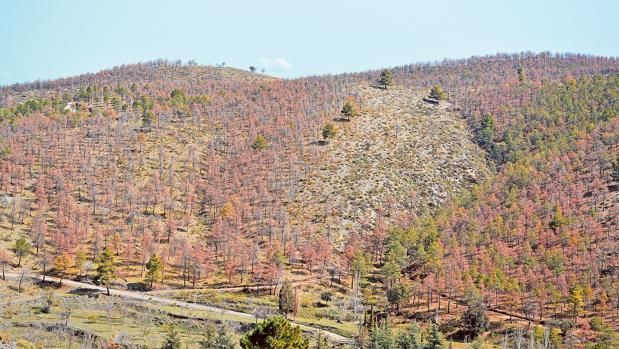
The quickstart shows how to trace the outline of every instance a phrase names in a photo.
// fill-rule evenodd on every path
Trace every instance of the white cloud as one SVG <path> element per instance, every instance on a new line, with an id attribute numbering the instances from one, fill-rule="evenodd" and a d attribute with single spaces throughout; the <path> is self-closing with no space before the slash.
<path id="1" fill-rule="evenodd" d="M 259 59 L 261 67 L 268 71 L 274 72 L 283 71 L 289 71 L 293 69 L 293 67 L 285 58 L 281 57 L 277 57 L 269 58 L 263 57 Z"/>

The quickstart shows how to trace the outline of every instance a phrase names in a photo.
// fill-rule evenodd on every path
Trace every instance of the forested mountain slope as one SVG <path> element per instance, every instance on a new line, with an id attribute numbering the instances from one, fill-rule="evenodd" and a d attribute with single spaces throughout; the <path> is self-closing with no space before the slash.
<path id="1" fill-rule="evenodd" d="M 313 144 L 315 151 L 319 153 L 318 164 L 314 166 L 302 188 L 303 192 L 297 199 L 302 206 L 304 215 L 309 221 L 323 224 L 333 242 L 340 242 L 348 238 L 351 232 L 362 232 L 379 225 L 383 229 L 389 224 L 409 219 L 422 210 L 433 209 L 458 193 L 485 179 L 489 172 L 483 150 L 476 144 L 465 122 L 447 101 L 436 105 L 423 101 L 429 93 L 428 89 L 394 87 L 387 89 L 381 89 L 369 84 L 361 83 L 355 87 L 355 94 L 361 102 L 359 113 L 348 120 L 341 116 L 336 117 L 339 135 L 326 144 Z"/>
<path id="2" fill-rule="evenodd" d="M 112 258 L 116 274 L 107 283 L 120 287 L 200 288 L 213 286 L 266 285 L 270 294 L 284 280 L 296 281 L 318 298 L 321 290 L 338 293 L 338 312 L 346 315 L 345 326 L 359 326 L 358 341 L 371 340 L 364 329 L 363 310 L 385 309 L 398 319 L 440 317 L 456 323 L 447 334 L 458 340 L 456 313 L 440 305 L 442 297 L 477 305 L 560 329 L 561 340 L 572 343 L 596 340 L 588 321 L 596 316 L 615 327 L 619 320 L 610 307 L 619 308 L 618 190 L 619 170 L 619 60 L 612 58 L 541 53 L 491 56 L 393 68 L 393 86 L 379 87 L 379 71 L 284 80 L 230 68 L 185 65 L 163 61 L 125 66 L 77 77 L 0 88 L 0 264 L 100 282 L 102 258 Z M 437 84 L 447 93 L 443 101 L 423 100 Z M 491 334 L 513 339 L 503 318 Z M 153 258 L 161 264 L 157 278 L 147 273 Z"/>

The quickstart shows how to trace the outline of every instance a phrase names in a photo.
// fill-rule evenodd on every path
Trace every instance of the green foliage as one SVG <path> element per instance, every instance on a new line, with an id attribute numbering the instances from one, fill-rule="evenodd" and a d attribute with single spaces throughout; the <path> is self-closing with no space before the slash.
<path id="1" fill-rule="evenodd" d="M 322 333 L 322 331 L 318 331 L 316 341 L 316 349 L 327 349 L 330 347 L 326 337 Z"/>
<path id="2" fill-rule="evenodd" d="M 439 330 L 438 325 L 433 323 L 430 328 L 430 331 L 428 337 L 427 342 L 424 349 L 445 349 L 445 342 L 444 338 L 442 334 Z"/>
<path id="3" fill-rule="evenodd" d="M 429 329 L 427 335 L 423 336 L 420 328 L 416 322 L 412 322 L 406 329 L 397 335 L 394 335 L 392 331 L 385 321 L 379 326 L 375 327 L 371 330 L 369 342 L 366 348 L 377 349 L 445 349 L 445 341 L 443 336 L 436 324 L 431 324 Z"/>
<path id="4" fill-rule="evenodd" d="M 183 91 L 178 89 L 175 89 L 171 91 L 170 96 L 173 99 L 181 101 L 185 101 L 186 99 L 186 95 Z"/>
<path id="5" fill-rule="evenodd" d="M 266 137 L 262 135 L 258 135 L 254 141 L 252 145 L 252 148 L 256 150 L 264 150 L 268 148 L 268 145 Z"/>
<path id="6" fill-rule="evenodd" d="M 181 342 L 179 337 L 179 333 L 174 325 L 169 325 L 168 324 L 165 338 L 161 348 L 164 349 L 180 349 L 181 347 Z"/>
<path id="7" fill-rule="evenodd" d="M 561 335 L 561 331 L 559 328 L 553 327 L 552 327 L 550 331 L 549 337 L 549 341 L 552 349 L 553 348 L 559 349 L 561 345 L 562 341 Z"/>
<path id="8" fill-rule="evenodd" d="M 381 73 L 378 82 L 379 85 L 386 89 L 394 84 L 394 79 L 393 72 L 389 69 L 384 69 Z"/>
<path id="9" fill-rule="evenodd" d="M 363 280 L 367 275 L 371 264 L 368 259 L 368 256 L 361 251 L 357 251 L 353 257 L 351 264 L 351 273 L 353 276 L 353 283 L 356 277 L 360 284 Z M 353 287 L 354 285 L 350 286 Z"/>
<path id="10" fill-rule="evenodd" d="M 447 98 L 447 96 L 445 92 L 443 91 L 441 86 L 437 84 L 431 90 L 429 97 L 436 100 L 443 100 Z"/>
<path id="11" fill-rule="evenodd" d="M 352 117 L 359 115 L 358 107 L 357 106 L 354 99 L 352 97 L 347 99 L 341 111 L 341 113 L 342 117 L 348 120 Z"/>
<path id="12" fill-rule="evenodd" d="M 193 95 L 188 97 L 188 100 L 193 103 L 201 105 L 210 105 L 211 101 L 211 97 L 208 95 Z"/>
<path id="13" fill-rule="evenodd" d="M 372 330 L 369 345 L 366 347 L 369 349 L 396 349 L 397 347 L 396 339 L 387 323 L 386 322 L 376 327 Z"/>
<path id="14" fill-rule="evenodd" d="M 146 265 L 147 273 L 146 271 L 145 279 L 150 285 L 151 289 L 153 287 L 153 283 L 157 280 L 161 279 L 162 273 L 162 264 L 157 254 L 152 254 L 150 258 Z"/>
<path id="15" fill-rule="evenodd" d="M 476 340 L 471 343 L 468 347 L 470 349 L 491 349 L 491 347 L 485 340 L 480 337 L 479 336 Z"/>
<path id="16" fill-rule="evenodd" d="M 518 80 L 521 82 L 524 82 L 526 79 L 526 73 L 524 67 L 521 65 L 519 65 L 517 69 Z"/>
<path id="17" fill-rule="evenodd" d="M 619 335 L 616 329 L 611 325 L 604 325 L 597 333 L 596 337 L 595 342 L 590 348 L 595 349 L 604 349 L 619 348 Z"/>
<path id="18" fill-rule="evenodd" d="M 431 215 L 426 213 L 421 216 L 417 221 L 417 225 L 413 226 L 406 230 L 400 229 L 393 229 L 389 231 L 388 244 L 386 256 L 386 263 L 390 261 L 401 270 L 408 265 L 409 259 L 413 258 L 423 264 L 424 269 L 428 271 L 439 272 L 443 268 L 442 263 L 443 251 L 438 239 L 439 233 L 435 219 Z"/>
<path id="19" fill-rule="evenodd" d="M 223 325 L 218 327 L 220 328 L 216 328 L 213 326 L 207 327 L 205 337 L 199 343 L 201 349 L 234 349 L 236 346 L 231 336 L 227 332 Z"/>
<path id="20" fill-rule="evenodd" d="M 22 258 L 28 254 L 30 252 L 31 246 L 30 242 L 28 242 L 25 238 L 21 237 L 22 238 L 17 239 L 14 246 L 14 251 L 16 255 L 18 258 L 18 267 L 21 267 L 21 262 Z"/>
<path id="21" fill-rule="evenodd" d="M 327 291 L 323 291 L 320 296 L 321 300 L 327 303 L 331 301 L 333 296 L 331 292 Z"/>
<path id="22" fill-rule="evenodd" d="M 189 100 L 185 93 L 181 90 L 175 89 L 170 93 L 170 103 L 176 110 L 178 115 L 190 115 L 191 111 L 187 104 L 188 100 Z"/>
<path id="23" fill-rule="evenodd" d="M 76 96 L 78 100 L 85 101 L 89 101 L 93 99 L 95 91 L 96 91 L 96 87 L 92 86 L 87 86 L 86 88 L 82 87 L 78 92 L 77 96 Z"/>
<path id="24" fill-rule="evenodd" d="M 148 127 L 152 125 L 152 123 L 156 120 L 156 116 L 153 112 L 154 102 L 146 95 L 142 95 L 138 100 L 134 101 L 133 107 L 141 110 L 142 116 L 142 123 L 144 127 Z"/>
<path id="25" fill-rule="evenodd" d="M 126 87 L 122 85 L 118 84 L 115 90 L 116 94 L 120 96 L 124 96 L 128 95 L 128 91 Z"/>
<path id="26" fill-rule="evenodd" d="M 494 147 L 494 139 L 496 136 L 496 128 L 495 123 L 493 118 L 490 114 L 486 114 L 482 120 L 479 128 L 478 135 L 478 141 L 482 147 L 489 151 L 493 151 Z"/>
<path id="27" fill-rule="evenodd" d="M 533 337 L 535 341 L 535 342 L 540 344 L 543 343 L 544 338 L 545 334 L 545 329 L 544 327 L 540 325 L 536 325 L 533 330 Z"/>
<path id="28" fill-rule="evenodd" d="M 595 331 L 599 331 L 603 329 L 604 327 L 604 325 L 602 321 L 602 318 L 598 316 L 595 316 L 590 319 L 589 320 L 590 327 Z"/>
<path id="29" fill-rule="evenodd" d="M 7 158 L 7 156 L 11 154 L 11 151 L 9 147 L 0 143 L 0 161 L 2 161 Z M 0 119 L 1 121 L 1 117 Z"/>
<path id="30" fill-rule="evenodd" d="M 554 215 L 552 219 L 549 224 L 550 228 L 554 229 L 555 230 L 565 224 L 566 220 L 562 212 L 561 208 L 559 204 L 556 204 L 554 210 Z"/>
<path id="31" fill-rule="evenodd" d="M 612 162 L 612 174 L 613 178 L 615 181 L 619 181 L 619 156 L 617 156 L 617 158 L 613 161 Z"/>
<path id="32" fill-rule="evenodd" d="M 412 322 L 406 329 L 406 330 L 399 334 L 397 341 L 398 348 L 403 349 L 423 349 L 423 347 L 420 334 L 422 333 L 419 326 L 416 322 Z"/>
<path id="33" fill-rule="evenodd" d="M 381 269 L 381 274 L 383 275 L 385 282 L 386 286 L 391 286 L 395 281 L 401 278 L 401 270 L 400 266 L 391 259 L 387 259 Z"/>
<path id="34" fill-rule="evenodd" d="M 116 264 L 114 255 L 111 249 L 109 247 L 104 250 L 99 259 L 99 262 L 96 269 L 96 274 L 94 280 L 103 284 L 108 288 L 108 295 L 109 293 L 109 286 L 112 281 L 116 278 Z"/>
<path id="35" fill-rule="evenodd" d="M 570 290 L 570 294 L 568 300 L 569 305 L 570 303 L 572 313 L 574 317 L 577 317 L 583 309 L 584 305 L 583 290 L 581 286 L 577 284 Z"/>
<path id="36" fill-rule="evenodd" d="M 461 315 L 461 319 L 463 330 L 474 337 L 480 334 L 489 328 L 489 320 L 487 315 L 481 298 L 475 289 L 469 289 L 465 297 L 468 307 L 466 311 Z"/>
<path id="37" fill-rule="evenodd" d="M 503 165 L 507 161 L 515 161 L 538 153 L 559 152 L 563 149 L 570 149 L 578 138 L 584 133 L 589 133 L 594 125 L 600 125 L 609 121 L 619 115 L 619 94 L 617 90 L 619 85 L 619 75 L 611 75 L 605 77 L 597 76 L 593 78 L 589 77 L 582 78 L 577 81 L 572 79 L 561 82 L 544 84 L 539 91 L 539 96 L 526 108 L 515 107 L 509 111 L 515 121 L 501 134 L 497 133 L 494 138 L 503 141 L 492 153 L 494 160 Z M 478 138 L 483 138 L 479 132 L 484 128 L 478 128 Z"/>
<path id="38" fill-rule="evenodd" d="M 294 310 L 294 303 L 295 301 L 293 291 L 289 283 L 285 281 L 279 293 L 278 302 L 278 306 L 279 310 L 285 317 Z"/>
<path id="39" fill-rule="evenodd" d="M 596 339 L 594 344 L 589 346 L 589 348 L 600 349 L 615 348 L 619 347 L 619 335 L 616 330 L 611 323 L 607 324 L 603 323 L 602 318 L 595 316 L 590 319 L 589 322 L 591 327 L 596 333 Z"/>
<path id="40" fill-rule="evenodd" d="M 395 307 L 398 312 L 401 305 L 407 303 L 411 296 L 411 291 L 410 287 L 401 283 L 399 283 L 387 290 L 387 299 L 390 304 Z"/>
<path id="41" fill-rule="evenodd" d="M 565 261 L 564 254 L 560 251 L 546 251 L 544 256 L 544 260 L 549 270 L 553 271 L 554 275 L 557 276 L 561 275 L 562 273 L 566 271 Z"/>
<path id="42" fill-rule="evenodd" d="M 331 139 L 337 136 L 338 130 L 336 126 L 332 123 L 328 123 L 323 127 L 322 134 L 323 138 L 326 140 Z"/>
<path id="43" fill-rule="evenodd" d="M 245 334 L 240 340 L 240 344 L 243 349 L 305 349 L 309 348 L 309 341 L 303 337 L 301 329 L 297 326 L 292 326 L 284 317 L 272 317 L 258 324 L 255 329 Z"/>
<path id="44" fill-rule="evenodd" d="M 388 285 L 392 285 L 394 281 L 401 278 L 401 270 L 408 264 L 407 251 L 405 244 L 409 243 L 403 236 L 392 233 L 389 237 L 388 245 L 384 264 L 381 271 Z"/>

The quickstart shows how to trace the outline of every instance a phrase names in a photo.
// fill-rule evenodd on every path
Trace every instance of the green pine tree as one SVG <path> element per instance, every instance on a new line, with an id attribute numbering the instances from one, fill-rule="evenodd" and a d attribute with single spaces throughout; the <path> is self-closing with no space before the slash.
<path id="1" fill-rule="evenodd" d="M 384 322 L 379 326 L 375 327 L 371 332 L 370 342 L 367 349 L 397 349 L 397 344 L 396 339 L 386 322 Z"/>
<path id="2" fill-rule="evenodd" d="M 447 97 L 441 86 L 437 84 L 431 90 L 429 97 L 436 100 L 443 100 Z"/>
<path id="3" fill-rule="evenodd" d="M 521 65 L 519 65 L 517 69 L 518 79 L 520 82 L 524 82 L 526 79 L 526 73 L 524 67 Z"/>
<path id="4" fill-rule="evenodd" d="M 14 248 L 15 255 L 18 257 L 18 267 L 21 267 L 21 264 L 22 258 L 28 254 L 31 248 L 31 244 L 24 238 L 23 237 L 16 240 Z"/>
<path id="5" fill-rule="evenodd" d="M 100 257 L 98 265 L 96 269 L 95 281 L 104 284 L 106 287 L 108 296 L 110 295 L 110 291 L 109 286 L 114 280 L 116 276 L 116 271 L 115 258 L 112 251 L 108 246 L 104 251 Z"/>
<path id="6" fill-rule="evenodd" d="M 337 127 L 332 123 L 329 123 L 325 125 L 322 131 L 322 135 L 325 140 L 331 139 L 335 137 L 337 135 L 338 131 Z"/>
<path id="7" fill-rule="evenodd" d="M 255 150 L 263 150 L 267 149 L 268 145 L 266 137 L 262 135 L 258 135 L 254 141 L 253 145 L 252 143 L 252 148 Z"/>
<path id="8" fill-rule="evenodd" d="M 150 258 L 146 265 L 147 273 L 146 271 L 145 279 L 149 284 L 151 289 L 153 287 L 153 283 L 157 280 L 161 279 L 162 273 L 162 264 L 157 254 L 153 254 Z"/>
<path id="9" fill-rule="evenodd" d="M 235 344 L 232 338 L 223 326 L 221 326 L 217 329 L 213 326 L 207 326 L 206 333 L 204 339 L 199 342 L 200 348 L 203 349 L 235 349 Z"/>
<path id="10" fill-rule="evenodd" d="M 164 341 L 162 345 L 162 349 L 180 349 L 181 347 L 181 342 L 179 336 L 179 334 L 174 325 L 168 325 L 167 328 L 166 337 L 165 335 Z"/>
<path id="11" fill-rule="evenodd" d="M 386 89 L 394 84 L 394 79 L 392 70 L 387 68 L 382 71 L 378 82 L 381 87 L 382 85 L 383 89 Z"/>
<path id="12" fill-rule="evenodd" d="M 285 282 L 282 287 L 279 293 L 278 306 L 280 311 L 286 318 L 289 313 L 293 312 L 294 308 L 294 296 L 293 291 L 289 283 Z"/>
<path id="13" fill-rule="evenodd" d="M 351 117 L 356 117 L 359 113 L 358 108 L 355 103 L 354 99 L 351 97 L 346 100 L 346 101 L 341 111 L 341 113 L 342 117 L 349 121 L 350 121 Z"/>
<path id="14" fill-rule="evenodd" d="M 442 334 L 439 330 L 437 325 L 433 323 L 431 327 L 430 328 L 429 337 L 428 335 L 426 346 L 425 344 L 425 349 L 445 349 L 445 341 Z"/>
<path id="15" fill-rule="evenodd" d="M 422 343 L 420 337 L 421 330 L 419 326 L 416 322 L 412 322 L 405 331 L 404 331 L 398 336 L 397 343 L 399 348 L 404 349 L 423 349 Z"/>
<path id="16" fill-rule="evenodd" d="M 293 326 L 283 317 L 279 317 L 270 318 L 258 324 L 255 329 L 245 334 L 240 340 L 240 344 L 243 349 L 309 349 L 309 340 L 303 337 L 301 329 L 297 326 Z"/>
<path id="17" fill-rule="evenodd" d="M 483 118 L 480 125 L 478 133 L 478 140 L 481 146 L 487 150 L 491 152 L 493 149 L 494 143 L 494 139 L 496 136 L 496 128 L 494 120 L 490 114 L 486 114 Z"/>

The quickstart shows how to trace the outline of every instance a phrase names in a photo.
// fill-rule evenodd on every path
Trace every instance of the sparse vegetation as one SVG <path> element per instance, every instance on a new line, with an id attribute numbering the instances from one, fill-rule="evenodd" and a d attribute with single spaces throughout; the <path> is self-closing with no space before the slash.
<path id="1" fill-rule="evenodd" d="M 440 85 L 435 85 L 431 90 L 429 97 L 435 100 L 439 100 L 438 101 L 446 99 L 447 97 L 446 93 L 443 91 Z"/>
<path id="2" fill-rule="evenodd" d="M 292 341 L 302 347 L 358 342 L 365 346 L 397 348 L 445 348 L 475 336 L 474 348 L 530 342 L 552 346 L 588 343 L 598 348 L 616 346 L 617 298 L 613 251 L 616 247 L 617 163 L 617 62 L 612 59 L 521 54 L 396 68 L 380 73 L 379 89 L 371 87 L 379 72 L 284 80 L 230 68 L 158 61 L 60 81 L 2 87 L 0 167 L 0 261 L 6 298 L 1 307 L 11 333 L 22 334 L 32 322 L 43 324 L 31 330 L 38 336 L 96 340 L 151 347 L 234 347 L 243 331 L 247 349 L 269 337 L 274 348 Z M 92 281 L 119 296 L 90 299 L 74 288 L 79 279 L 90 293 Z M 199 327 L 203 319 L 226 322 L 228 330 Z M 445 102 L 428 103 L 427 89 L 439 81 L 428 96 Z M 46 282 L 34 282 L 37 275 L 46 276 Z M 49 287 L 50 296 L 42 294 L 41 287 Z M 420 324 L 406 328 L 411 318 Z"/>
<path id="3" fill-rule="evenodd" d="M 384 69 L 381 73 L 379 78 L 378 83 L 384 89 L 386 89 L 394 84 L 394 78 L 393 73 L 391 69 Z"/>
<path id="4" fill-rule="evenodd" d="M 332 123 L 327 123 L 324 127 L 322 131 L 322 135 L 325 140 L 328 140 L 333 138 L 337 136 L 338 132 L 338 130 L 336 126 Z"/>
<path id="5" fill-rule="evenodd" d="M 242 337 L 240 343 L 242 349 L 277 349 L 292 348 L 305 349 L 309 348 L 309 340 L 303 337 L 300 329 L 292 325 L 283 317 L 273 317 L 259 323 L 253 331 L 249 332 Z"/>
<path id="6" fill-rule="evenodd" d="M 355 102 L 354 98 L 350 97 L 349 97 L 344 104 L 340 113 L 345 120 L 350 121 L 351 118 L 359 115 L 359 112 L 358 107 Z"/>
<path id="7" fill-rule="evenodd" d="M 254 141 L 252 145 L 252 148 L 256 150 L 263 150 L 267 149 L 268 145 L 266 138 L 262 135 L 258 135 Z"/>

